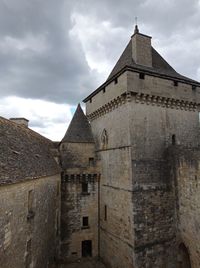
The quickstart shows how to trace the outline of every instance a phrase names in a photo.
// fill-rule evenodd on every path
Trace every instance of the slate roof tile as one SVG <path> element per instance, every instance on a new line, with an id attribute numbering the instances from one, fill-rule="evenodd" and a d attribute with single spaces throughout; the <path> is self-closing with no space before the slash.
<path id="1" fill-rule="evenodd" d="M 0 185 L 5 184 L 11 184 L 30 179 L 54 175 L 60 173 L 60 170 L 51 152 L 51 148 L 53 147 L 53 143 L 51 141 L 30 129 L 10 121 L 0 116 Z"/>
<path id="2" fill-rule="evenodd" d="M 92 133 L 90 124 L 81 107 L 79 103 L 75 112 L 71 122 L 64 137 L 63 136 L 62 142 L 72 142 L 89 143 L 93 143 L 94 141 Z"/>

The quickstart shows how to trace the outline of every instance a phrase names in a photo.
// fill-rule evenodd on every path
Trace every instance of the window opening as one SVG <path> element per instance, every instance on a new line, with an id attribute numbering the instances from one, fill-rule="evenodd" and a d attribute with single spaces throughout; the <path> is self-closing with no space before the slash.
<path id="1" fill-rule="evenodd" d="M 82 193 L 84 194 L 88 194 L 88 183 L 86 182 L 82 182 Z"/>
<path id="2" fill-rule="evenodd" d="M 87 217 L 83 217 L 82 220 L 82 227 L 88 227 L 89 225 L 89 218 Z"/>
<path id="3" fill-rule="evenodd" d="M 107 205 L 105 205 L 104 208 L 104 220 L 107 221 Z"/>
<path id="4" fill-rule="evenodd" d="M 141 79 L 145 79 L 145 74 L 143 73 L 139 73 L 139 78 Z"/>
<path id="5" fill-rule="evenodd" d="M 174 81 L 174 86 L 177 87 L 178 85 L 178 81 Z"/>
<path id="6" fill-rule="evenodd" d="M 90 240 L 84 240 L 86 241 L 82 241 L 82 257 L 92 257 L 92 241 Z"/>
<path id="7" fill-rule="evenodd" d="M 94 166 L 94 158 L 89 158 L 89 166 Z"/>
<path id="8" fill-rule="evenodd" d="M 175 145 L 176 143 L 176 137 L 173 133 L 172 138 L 172 145 Z"/>

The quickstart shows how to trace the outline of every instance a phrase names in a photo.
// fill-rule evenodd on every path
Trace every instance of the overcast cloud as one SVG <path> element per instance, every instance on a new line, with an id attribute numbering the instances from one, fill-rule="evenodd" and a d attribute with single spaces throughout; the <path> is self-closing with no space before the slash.
<path id="1" fill-rule="evenodd" d="M 78 0 L 74 1 L 66 0 L 0 0 L 0 115 L 6 117 L 26 116 L 30 121 L 30 126 L 44 135 L 57 140 L 61 139 L 65 132 L 76 104 L 89 94 L 105 80 L 124 48 L 133 32 L 134 18 L 138 17 L 140 31 L 153 37 L 153 45 L 179 73 L 200 81 L 200 0 L 179 0 L 175 1 L 167 0 L 126 0 L 122 1 L 116 0 Z"/>

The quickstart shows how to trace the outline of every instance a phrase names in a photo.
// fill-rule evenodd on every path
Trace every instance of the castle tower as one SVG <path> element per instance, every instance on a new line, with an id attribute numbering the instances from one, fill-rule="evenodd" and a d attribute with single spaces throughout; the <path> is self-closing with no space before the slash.
<path id="1" fill-rule="evenodd" d="M 173 178 L 167 155 L 168 148 L 172 146 L 197 148 L 199 144 L 199 116 L 198 111 L 200 103 L 200 83 L 183 76 L 176 72 L 160 55 L 151 45 L 151 37 L 141 34 L 136 26 L 134 34 L 106 81 L 85 99 L 87 116 L 90 120 L 93 134 L 97 147 L 98 156 L 101 160 L 100 222 L 100 254 L 104 261 L 114 268 L 141 268 L 148 267 L 161 268 L 165 267 L 175 268 L 178 264 L 178 250 L 187 248 L 191 255 L 191 262 L 200 257 L 196 252 L 195 247 L 198 243 L 199 235 L 197 231 L 188 231 L 186 225 L 181 222 L 179 217 L 180 209 L 178 188 Z M 180 242 L 185 245 L 180 247 Z M 186 251 L 185 256 L 190 256 Z M 186 187 L 190 187 L 190 181 Z M 193 243 L 189 237 L 193 238 Z"/>
<path id="2" fill-rule="evenodd" d="M 95 146 L 90 125 L 79 104 L 67 131 L 60 144 L 60 157 L 62 170 L 61 195 L 61 258 L 66 261 L 73 261 L 83 257 L 94 257 L 98 255 L 98 185 L 100 176 L 98 172 L 97 161 L 95 154 Z"/>

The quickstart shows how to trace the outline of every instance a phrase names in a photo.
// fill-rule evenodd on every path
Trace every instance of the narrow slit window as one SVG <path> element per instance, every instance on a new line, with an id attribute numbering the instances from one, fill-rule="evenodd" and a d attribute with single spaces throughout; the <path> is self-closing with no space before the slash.
<path id="1" fill-rule="evenodd" d="M 107 221 L 107 205 L 105 205 L 104 208 L 104 220 Z"/>
<path id="2" fill-rule="evenodd" d="M 58 180 L 57 184 L 57 188 L 56 193 L 57 191 L 57 196 L 59 196 L 60 192 L 60 182 Z"/>
<path id="3" fill-rule="evenodd" d="M 27 220 L 29 220 L 33 218 L 34 218 L 35 215 L 33 207 L 34 199 L 34 192 L 33 190 L 29 190 L 28 195 L 28 209 Z"/>
<path id="4" fill-rule="evenodd" d="M 172 145 L 176 145 L 176 137 L 173 133 L 172 138 Z"/>
<path id="5" fill-rule="evenodd" d="M 33 211 L 33 194 L 34 194 L 33 190 L 30 190 L 28 193 L 28 213 Z"/>

